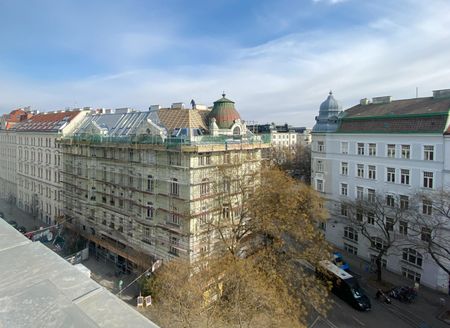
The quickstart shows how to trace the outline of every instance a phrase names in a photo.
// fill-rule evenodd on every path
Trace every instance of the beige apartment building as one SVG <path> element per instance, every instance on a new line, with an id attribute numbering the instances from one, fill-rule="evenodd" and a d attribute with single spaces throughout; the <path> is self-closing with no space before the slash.
<path id="1" fill-rule="evenodd" d="M 224 178 L 220 173 L 223 168 L 231 168 L 243 175 L 258 171 L 261 163 L 261 150 L 268 147 L 271 139 L 264 136 L 256 136 L 248 130 L 235 108 L 234 103 L 223 96 L 210 108 L 193 104 L 193 108 L 185 108 L 182 103 L 173 104 L 169 109 L 151 105 L 149 112 L 135 112 L 128 109 L 120 109 L 108 112 L 101 111 L 87 115 L 74 132 L 62 138 L 59 142 L 63 156 L 64 210 L 66 226 L 77 232 L 90 241 L 90 247 L 97 257 L 111 260 L 125 270 L 133 270 L 136 266 L 147 268 L 157 260 L 182 257 L 192 261 L 199 255 L 209 252 L 214 243 L 214 236 L 208 231 L 206 223 L 219 216 L 231 217 L 238 211 L 239 201 L 220 202 L 216 201 L 225 192 L 234 193 L 235 184 L 232 177 Z"/>
<path id="2" fill-rule="evenodd" d="M 15 171 L 17 190 L 17 206 L 23 210 L 34 215 L 38 219 L 49 224 L 55 223 L 58 216 L 62 215 L 62 187 L 61 176 L 62 160 L 59 146 L 56 142 L 57 139 L 72 131 L 88 111 L 73 110 L 69 111 L 48 112 L 37 114 L 26 120 L 13 126 L 10 130 L 13 135 L 15 145 L 16 173 Z"/>

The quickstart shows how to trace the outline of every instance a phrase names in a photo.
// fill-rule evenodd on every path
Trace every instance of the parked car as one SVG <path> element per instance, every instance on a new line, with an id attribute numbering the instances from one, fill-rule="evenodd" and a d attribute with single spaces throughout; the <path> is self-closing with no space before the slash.
<path id="1" fill-rule="evenodd" d="M 8 221 L 8 223 L 16 229 L 18 228 L 18 223 L 16 221 L 12 220 Z"/>
<path id="2" fill-rule="evenodd" d="M 400 301 L 401 302 L 408 303 L 412 303 L 415 299 L 417 296 L 417 291 L 413 288 L 406 286 L 402 286 L 400 287 L 395 287 L 389 291 L 389 296 Z"/>
<path id="3" fill-rule="evenodd" d="M 5 218 L 4 213 L 0 211 L 0 218 L 4 218 L 3 219 Z"/>
<path id="4" fill-rule="evenodd" d="M 27 232 L 25 227 L 24 226 L 20 226 L 16 229 L 23 234 L 25 234 Z"/>

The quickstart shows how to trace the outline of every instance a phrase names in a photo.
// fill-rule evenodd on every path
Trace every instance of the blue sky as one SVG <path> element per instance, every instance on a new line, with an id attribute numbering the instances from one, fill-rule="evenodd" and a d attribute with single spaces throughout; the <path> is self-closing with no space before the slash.
<path id="1" fill-rule="evenodd" d="M 169 105 L 181 101 L 188 103 L 193 97 L 198 103 L 211 104 L 225 90 L 229 98 L 234 99 L 242 117 L 248 121 L 290 123 L 297 125 L 312 126 L 320 104 L 331 88 L 345 108 L 354 104 L 361 98 L 388 95 L 398 98 L 413 97 L 418 86 L 420 96 L 429 96 L 434 89 L 450 88 L 450 3 L 446 0 L 381 0 L 377 1 L 353 0 L 212 0 L 206 1 L 154 0 L 82 0 L 76 1 L 56 0 L 0 0 L 0 113 L 22 106 L 29 106 L 42 111 L 81 106 L 104 107 L 133 107 L 144 111 L 151 104 Z"/>

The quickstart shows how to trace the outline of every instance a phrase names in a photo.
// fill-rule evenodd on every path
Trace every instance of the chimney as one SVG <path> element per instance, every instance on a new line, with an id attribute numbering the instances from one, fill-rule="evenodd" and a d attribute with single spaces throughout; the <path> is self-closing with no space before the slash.
<path id="1" fill-rule="evenodd" d="M 178 102 L 180 103 L 174 103 L 171 105 L 171 109 L 183 109 L 185 108 L 185 104 L 182 102 Z"/>
<path id="2" fill-rule="evenodd" d="M 149 108 L 149 110 L 150 112 L 157 111 L 162 108 L 161 107 L 160 105 L 151 105 Z"/>
<path id="3" fill-rule="evenodd" d="M 372 103 L 375 104 L 386 104 L 391 102 L 392 100 L 392 96 L 383 96 L 381 97 L 376 97 L 372 98 Z"/>
<path id="4" fill-rule="evenodd" d="M 443 98 L 449 98 L 450 96 L 450 89 L 442 89 L 440 90 L 433 90 L 433 98 L 438 98 L 436 99 Z"/>
<path id="5" fill-rule="evenodd" d="M 368 98 L 364 98 L 360 100 L 360 105 L 364 105 L 362 106 L 370 104 L 370 100 Z"/>

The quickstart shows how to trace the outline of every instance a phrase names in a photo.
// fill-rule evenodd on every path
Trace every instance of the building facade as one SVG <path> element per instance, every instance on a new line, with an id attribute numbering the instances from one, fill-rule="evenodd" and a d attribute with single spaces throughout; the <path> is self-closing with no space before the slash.
<path id="1" fill-rule="evenodd" d="M 0 198 L 4 199 L 15 205 L 17 198 L 17 186 L 16 175 L 17 165 L 16 156 L 17 148 L 16 133 L 12 128 L 17 124 L 24 121 L 32 116 L 34 114 L 28 109 L 15 109 L 11 113 L 2 115 L 0 119 L 0 186 L 1 184 L 0 193 Z"/>
<path id="2" fill-rule="evenodd" d="M 40 220 L 49 224 L 54 224 L 58 216 L 62 215 L 62 184 L 61 180 L 62 158 L 60 150 L 56 140 L 73 130 L 82 118 L 86 115 L 87 111 L 74 110 L 70 111 L 49 112 L 37 114 L 18 124 L 10 129 L 14 136 L 15 148 L 15 157 L 17 161 L 15 176 L 17 180 L 17 206 Z"/>
<path id="3" fill-rule="evenodd" d="M 394 101 L 389 97 L 379 97 L 372 100 L 362 99 L 360 104 L 343 111 L 331 93 L 321 105 L 312 134 L 312 185 L 324 196 L 330 214 L 330 218 L 325 228 L 327 239 L 335 245 L 361 257 L 368 261 L 373 261 L 377 253 L 374 241 L 370 241 L 356 231 L 351 226 L 347 211 L 343 204 L 347 200 L 369 200 L 375 195 L 384 195 L 387 201 L 399 198 L 403 207 L 417 205 L 418 211 L 425 211 L 434 194 L 442 190 L 450 191 L 450 148 L 448 135 L 450 100 L 450 90 L 435 90 L 432 97 L 409 99 Z M 412 246 L 389 251 L 382 261 L 383 265 L 389 270 L 433 288 L 448 292 L 449 288 L 449 276 L 433 260 L 428 254 L 417 251 Z M 405 239 L 411 238 L 408 228 L 414 223 L 406 221 L 397 223 L 391 227 L 393 233 Z M 418 193 L 430 196 L 419 200 L 420 204 L 411 204 Z M 450 236 L 449 225 L 440 227 L 439 233 Z M 374 222 L 368 217 L 360 217 L 361 221 L 367 223 L 369 227 Z M 376 232 L 378 228 L 374 226 L 369 228 Z M 379 238 L 384 239 L 380 230 Z"/>
<path id="4" fill-rule="evenodd" d="M 248 126 L 249 130 L 256 134 L 270 134 L 271 136 L 272 146 L 279 148 L 289 148 L 293 149 L 299 145 L 305 146 L 309 146 L 311 142 L 311 129 L 303 127 L 294 127 L 290 125 L 286 124 L 282 125 L 268 124 L 256 124 Z"/>
<path id="5" fill-rule="evenodd" d="M 192 261 L 197 257 L 210 251 L 213 241 L 205 223 L 218 215 L 232 215 L 236 207 L 233 203 L 223 204 L 218 209 L 216 200 L 220 193 L 216 187 L 223 184 L 219 172 L 222 167 L 233 166 L 242 172 L 258 170 L 261 162 L 261 150 L 269 146 L 269 140 L 252 134 L 241 119 L 232 102 L 223 96 L 210 108 L 198 106 L 188 110 L 181 104 L 173 104 L 170 109 L 151 105 L 149 112 L 135 112 L 124 110 L 106 113 L 90 113 L 74 131 L 59 141 L 63 153 L 64 211 L 66 225 L 89 240 L 91 249 L 100 257 L 109 259 L 128 271 L 137 266 L 147 268 L 157 260 L 182 257 Z M 232 183 L 224 185 L 233 188 Z"/>

